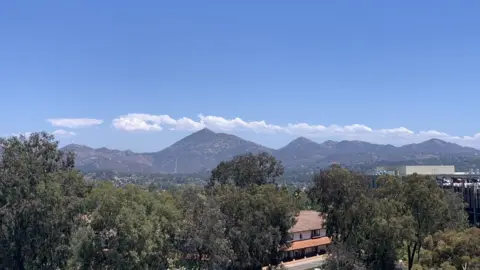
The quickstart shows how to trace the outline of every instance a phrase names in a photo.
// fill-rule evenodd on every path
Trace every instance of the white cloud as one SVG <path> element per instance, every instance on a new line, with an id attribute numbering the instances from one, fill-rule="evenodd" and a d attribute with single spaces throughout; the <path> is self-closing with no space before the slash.
<path id="1" fill-rule="evenodd" d="M 117 129 L 127 131 L 160 131 L 164 129 L 175 131 L 176 130 L 196 131 L 206 127 L 216 131 L 231 132 L 242 130 L 247 130 L 259 133 L 273 133 L 288 134 L 294 136 L 304 136 L 314 138 L 318 138 L 319 141 L 328 139 L 339 140 L 362 140 L 377 143 L 385 143 L 397 145 L 416 142 L 419 142 L 433 138 L 438 138 L 444 140 L 469 146 L 480 147 L 480 133 L 470 136 L 455 136 L 442 132 L 434 130 L 430 130 L 415 132 L 405 127 L 375 129 L 361 124 L 355 124 L 343 126 L 333 125 L 328 126 L 305 123 L 291 123 L 284 125 L 277 125 L 268 123 L 265 121 L 247 121 L 237 117 L 229 119 L 218 116 L 210 116 L 198 115 L 198 120 L 194 120 L 186 117 L 176 119 L 166 115 L 153 115 L 147 114 L 133 113 L 120 116 L 112 120 L 113 126 Z"/>
<path id="2" fill-rule="evenodd" d="M 230 119 L 226 119 L 221 117 L 215 116 L 204 116 L 200 114 L 199 116 L 200 120 L 197 124 L 197 126 L 202 127 L 208 127 L 224 131 L 229 131 L 237 129 L 244 129 L 251 130 L 257 132 L 264 132 L 268 133 L 275 132 L 279 132 L 283 130 L 283 128 L 279 126 L 275 125 L 268 124 L 264 121 L 255 121 L 247 122 L 239 118 Z"/>
<path id="3" fill-rule="evenodd" d="M 204 127 L 203 125 L 192 120 L 187 118 L 174 119 L 167 115 L 160 115 L 138 114 L 130 114 L 118 117 L 112 121 L 115 128 L 127 131 L 159 131 L 163 129 L 162 125 L 163 126 L 169 126 L 177 130 L 187 130 L 192 131 L 200 129 Z"/>
<path id="4" fill-rule="evenodd" d="M 384 134 L 402 134 L 407 135 L 414 134 L 414 132 L 404 127 L 399 127 L 399 128 L 381 129 L 379 131 Z"/>
<path id="5" fill-rule="evenodd" d="M 52 134 L 57 137 L 68 137 L 75 136 L 76 134 L 75 132 L 69 131 L 63 129 L 60 129 L 53 131 Z"/>
<path id="6" fill-rule="evenodd" d="M 56 127 L 75 128 L 83 128 L 102 124 L 103 120 L 98 119 L 84 118 L 56 118 L 54 119 L 47 119 L 47 121 L 51 124 Z"/>

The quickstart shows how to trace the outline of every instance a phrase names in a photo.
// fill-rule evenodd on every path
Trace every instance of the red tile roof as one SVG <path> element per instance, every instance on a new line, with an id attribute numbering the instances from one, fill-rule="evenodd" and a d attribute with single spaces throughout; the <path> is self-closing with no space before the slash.
<path id="1" fill-rule="evenodd" d="M 317 238 L 306 240 L 296 241 L 292 243 L 292 245 L 286 250 L 288 251 L 306 248 L 319 246 L 323 245 L 327 245 L 331 243 L 331 239 L 328 237 L 320 237 L 322 238 Z"/>
<path id="2" fill-rule="evenodd" d="M 298 232 L 314 230 L 323 228 L 323 218 L 321 217 L 319 212 L 311 210 L 303 210 L 305 211 L 300 211 L 299 215 L 296 218 L 297 222 L 296 223 L 290 230 L 290 232 Z"/>

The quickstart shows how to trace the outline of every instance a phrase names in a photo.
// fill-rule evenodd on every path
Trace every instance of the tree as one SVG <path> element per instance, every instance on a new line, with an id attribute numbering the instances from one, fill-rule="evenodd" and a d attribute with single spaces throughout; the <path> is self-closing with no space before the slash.
<path id="1" fill-rule="evenodd" d="M 431 177 L 414 174 L 403 178 L 391 176 L 384 176 L 377 180 L 379 187 L 373 191 L 375 200 L 378 204 L 378 207 L 383 208 L 376 216 L 385 216 L 384 221 L 389 229 L 392 243 L 392 248 L 404 248 L 406 252 L 408 265 L 408 269 L 413 269 L 415 257 L 419 260 L 424 238 L 429 235 L 441 230 L 450 229 L 461 229 L 465 227 L 467 222 L 467 217 L 463 207 L 463 203 L 457 194 L 441 189 Z"/>
<path id="2" fill-rule="evenodd" d="M 453 230 L 441 231 L 427 237 L 424 242 L 425 252 L 422 252 L 420 262 L 422 266 L 430 268 L 444 267 L 448 264 L 452 266 L 455 269 L 460 269 L 464 270 L 471 269 L 480 269 L 480 229 L 476 228 L 469 228 L 469 229 L 458 231 Z"/>
<path id="3" fill-rule="evenodd" d="M 460 200 L 454 194 L 444 190 L 439 187 L 434 180 L 427 176 L 414 174 L 406 177 L 401 190 L 396 190 L 400 195 L 396 197 L 403 202 L 405 206 L 404 211 L 401 213 L 403 217 L 403 229 L 402 233 L 404 237 L 407 250 L 408 260 L 408 268 L 411 269 L 416 255 L 418 260 L 422 248 L 423 240 L 429 235 L 441 230 L 450 229 L 463 229 L 467 222 L 467 216 L 463 209 L 463 202 L 459 203 Z"/>
<path id="4" fill-rule="evenodd" d="M 289 191 L 293 201 L 297 208 L 297 209 L 302 210 L 313 210 L 319 208 L 319 206 L 314 203 L 309 197 L 307 191 L 306 193 L 303 189 L 297 188 L 293 190 L 291 188 Z"/>
<path id="5" fill-rule="evenodd" d="M 182 253 L 182 259 L 180 264 L 198 269 L 223 269 L 227 267 L 229 262 L 235 259 L 231 244 L 225 233 L 226 229 L 225 218 L 213 196 L 208 196 L 202 188 L 194 187 L 189 186 L 178 191 L 174 194 L 177 202 L 178 207 L 181 211 L 181 219 L 178 232 L 175 238 L 176 249 Z"/>
<path id="6" fill-rule="evenodd" d="M 330 265 L 342 265 L 347 268 L 365 267 L 367 269 L 395 269 L 397 237 L 395 223 L 390 223 L 395 215 L 394 208 L 389 208 L 389 203 L 382 198 L 375 198 L 376 193 L 369 187 L 369 182 L 365 176 L 354 173 L 338 165 L 334 165 L 314 176 L 313 183 L 308 195 L 319 204 L 320 210 L 326 217 L 325 225 L 328 236 L 332 238 L 334 246 L 340 247 L 339 254 L 333 256 Z"/>
<path id="7" fill-rule="evenodd" d="M 165 269 L 169 266 L 168 258 L 175 258 L 175 252 L 173 246 L 173 237 L 176 229 L 175 225 L 179 217 L 175 207 L 173 198 L 168 193 L 151 193 L 136 186 L 128 185 L 124 188 L 118 188 L 109 183 L 102 183 L 99 187 L 94 189 L 91 194 L 86 200 L 87 212 L 82 216 L 83 226 L 79 227 L 75 234 L 72 242 L 73 256 L 69 263 L 70 267 L 74 269 Z"/>
<path id="8" fill-rule="evenodd" d="M 325 270 L 365 270 L 367 269 L 364 264 L 355 254 L 351 252 L 348 248 L 341 244 L 335 244 L 329 247 L 330 255 L 325 261 L 321 268 Z"/>
<path id="9" fill-rule="evenodd" d="M 0 143 L 3 147 L 3 155 L 0 166 L 0 269 L 54 269 L 65 268 L 70 252 L 70 237 L 74 228 L 74 219 L 80 211 L 83 198 L 87 193 L 89 189 L 78 172 L 73 169 L 74 165 L 73 155 L 64 153 L 58 149 L 58 145 L 53 136 L 46 133 L 33 133 L 28 138 L 23 136 L 1 139 Z"/>
<path id="10" fill-rule="evenodd" d="M 246 187 L 255 184 L 259 185 L 271 183 L 275 183 L 278 177 L 284 174 L 284 168 L 280 161 L 278 161 L 271 155 L 265 152 L 254 155 L 255 154 L 250 153 L 243 155 L 237 156 L 230 161 L 222 162 L 213 170 L 209 182 L 209 186 L 213 186 L 217 184 L 232 184 L 241 187 Z"/>
<path id="11" fill-rule="evenodd" d="M 319 203 L 321 212 L 326 216 L 326 224 L 327 235 L 331 237 L 335 244 L 341 244 L 349 254 L 354 254 L 359 261 L 368 269 L 395 269 L 398 255 L 398 250 L 405 249 L 407 254 L 408 269 L 412 269 L 415 257 L 419 258 L 424 238 L 438 230 L 463 228 L 466 223 L 466 215 L 463 209 L 463 204 L 455 194 L 442 190 L 433 180 L 426 176 L 412 175 L 403 179 L 393 176 L 383 176 L 377 179 L 378 188 L 369 188 L 368 182 L 364 176 L 356 174 L 336 165 L 314 176 L 312 187 L 309 192 L 310 197 Z"/>
<path id="12" fill-rule="evenodd" d="M 228 269 L 257 269 L 267 265 L 279 265 L 284 251 L 288 248 L 290 239 L 289 230 L 294 224 L 297 211 L 290 199 L 288 192 L 280 190 L 274 185 L 254 185 L 247 188 L 242 188 L 230 185 L 222 185 L 210 190 L 210 196 L 214 196 L 217 204 L 225 217 L 225 234 L 231 244 L 235 256 L 229 265 Z"/>
<path id="13" fill-rule="evenodd" d="M 321 171 L 314 176 L 312 186 L 308 192 L 308 196 L 319 206 L 318 210 L 327 216 L 325 224 L 327 235 L 335 241 L 344 243 L 352 240 L 352 244 L 357 244 L 356 234 L 360 232 L 359 227 L 364 220 L 370 218 L 369 211 L 367 204 L 369 202 L 367 189 L 368 187 L 363 180 L 361 175 L 353 173 L 337 165 L 332 165 L 329 169 Z"/>
<path id="14" fill-rule="evenodd" d="M 261 153 L 256 155 L 249 153 L 235 158 L 229 161 L 220 163 L 212 172 L 207 192 L 208 196 L 212 196 L 219 207 L 221 212 L 225 218 L 225 234 L 232 247 L 234 255 L 229 264 L 228 269 L 257 269 L 267 265 L 278 265 L 289 243 L 289 229 L 294 225 L 298 202 L 287 190 L 278 188 L 275 184 L 277 178 L 283 174 L 284 169 L 281 163 L 268 153 Z"/>

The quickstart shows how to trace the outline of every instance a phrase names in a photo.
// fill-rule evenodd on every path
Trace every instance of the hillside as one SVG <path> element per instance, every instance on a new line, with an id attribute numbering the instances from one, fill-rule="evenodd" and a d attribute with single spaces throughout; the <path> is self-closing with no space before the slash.
<path id="1" fill-rule="evenodd" d="M 319 144 L 309 139 L 303 137 L 299 137 L 291 142 L 285 146 L 277 150 L 275 154 L 280 160 L 289 161 L 288 163 L 292 164 L 299 164 L 303 162 L 308 162 L 309 160 L 313 160 L 322 159 L 330 153 L 336 142 L 332 142 L 332 145 L 328 144 Z"/>
<path id="2" fill-rule="evenodd" d="M 132 172 L 149 173 L 154 172 L 153 161 L 152 157 L 146 154 L 135 153 L 131 151 L 126 151 L 114 150 L 106 148 L 101 148 L 95 149 L 84 145 L 70 144 L 61 149 L 70 152 L 75 152 L 76 156 L 76 166 L 82 170 L 87 171 L 95 171 L 100 170 L 104 171 L 113 170 L 121 172 Z"/>
<path id="3" fill-rule="evenodd" d="M 262 152 L 272 152 L 273 150 L 252 142 L 245 140 L 233 135 L 222 133 L 215 133 L 208 129 L 203 129 L 184 138 L 163 150 L 158 152 L 149 154 L 153 161 L 154 170 L 158 172 L 173 173 L 178 172 L 187 173 L 205 171 L 213 168 L 222 161 L 231 159 L 235 156 L 249 152 L 255 153 Z"/>
<path id="4" fill-rule="evenodd" d="M 135 153 L 131 151 L 123 151 L 105 148 L 94 149 L 83 145 L 66 145 L 63 150 L 76 152 L 77 158 L 77 167 L 85 171 L 110 170 L 121 172 L 154 173 L 185 173 L 204 172 L 213 168 L 222 161 L 231 159 L 235 156 L 249 152 L 257 153 L 265 151 L 272 154 L 284 163 L 288 169 L 325 167 L 334 162 L 353 167 L 365 167 L 388 163 L 428 164 L 435 163 L 441 164 L 445 162 L 459 160 L 476 157 L 480 154 L 479 150 L 436 139 L 431 139 L 421 143 L 410 144 L 399 147 L 360 141 L 326 141 L 322 143 L 318 143 L 303 137 L 298 138 L 278 150 L 266 147 L 230 134 L 216 133 L 208 129 L 202 129 L 182 139 L 161 151 L 149 153 Z"/>

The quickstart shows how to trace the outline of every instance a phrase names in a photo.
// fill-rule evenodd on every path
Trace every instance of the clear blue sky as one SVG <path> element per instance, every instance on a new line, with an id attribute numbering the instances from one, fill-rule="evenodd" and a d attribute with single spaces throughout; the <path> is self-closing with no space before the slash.
<path id="1" fill-rule="evenodd" d="M 327 126 L 361 124 L 377 130 L 404 127 L 414 132 L 433 130 L 457 136 L 472 136 L 480 131 L 477 121 L 480 99 L 480 2 L 474 1 L 151 1 L 4 1 L 0 8 L 0 68 L 1 116 L 0 135 L 45 130 L 51 132 L 58 129 L 77 133 L 60 141 L 143 151 L 161 149 L 194 129 L 175 131 L 164 125 L 162 131 L 126 130 L 112 124 L 113 119 L 132 113 L 155 115 L 170 115 L 174 120 L 184 116 L 200 122 L 199 114 L 230 119 L 238 117 L 246 121 L 261 121 L 284 128 L 289 124 L 302 123 Z M 235 126 L 227 131 L 273 147 L 279 147 L 298 135 L 306 135 L 318 140 L 351 138 L 341 132 L 313 135 L 304 131 L 290 132 L 257 133 L 248 128 L 239 129 Z M 46 120 L 53 118 L 88 118 L 104 120 L 102 124 L 82 128 L 54 127 Z M 358 138 L 394 143 L 397 137 L 375 134 Z M 446 136 L 445 138 L 469 145 L 480 145 L 475 138 L 462 139 Z"/>

